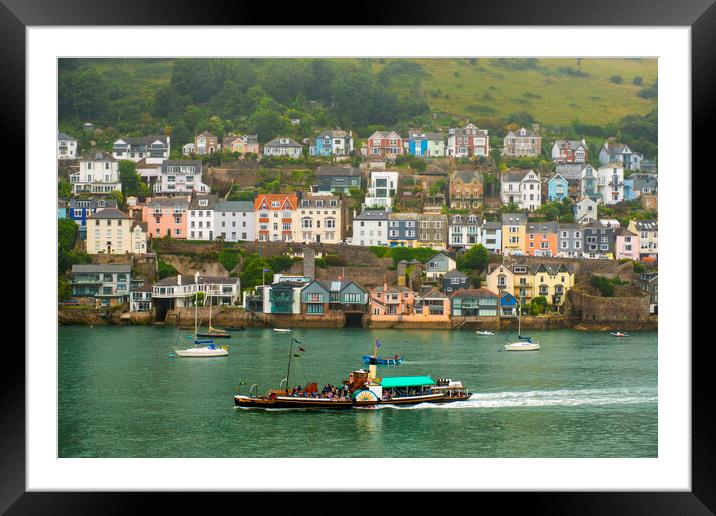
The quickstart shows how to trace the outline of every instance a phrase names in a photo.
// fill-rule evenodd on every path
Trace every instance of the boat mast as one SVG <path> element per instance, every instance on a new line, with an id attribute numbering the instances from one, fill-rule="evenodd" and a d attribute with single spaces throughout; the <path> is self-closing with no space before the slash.
<path id="1" fill-rule="evenodd" d="M 290 370 L 290 366 L 292 351 L 292 346 L 294 339 L 291 335 L 289 352 L 288 359 L 288 367 L 286 381 L 286 392 L 288 395 L 289 380 Z"/>
<path id="2" fill-rule="evenodd" d="M 194 337 L 195 345 L 198 338 L 197 334 L 198 318 L 198 280 L 195 274 L 195 330 Z"/>
<path id="3" fill-rule="evenodd" d="M 209 321 L 208 330 L 210 333 L 212 329 L 211 322 L 211 302 L 208 294 L 207 293 L 206 299 L 209 299 Z"/>

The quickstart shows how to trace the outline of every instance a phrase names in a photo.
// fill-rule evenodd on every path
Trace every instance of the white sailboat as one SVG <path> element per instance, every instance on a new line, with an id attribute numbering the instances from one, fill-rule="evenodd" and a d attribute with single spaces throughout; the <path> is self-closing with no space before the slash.
<path id="1" fill-rule="evenodd" d="M 228 356 L 228 347 L 226 346 L 216 347 L 213 340 L 199 340 L 198 335 L 198 277 L 195 275 L 195 310 L 194 347 L 183 349 L 175 348 L 175 353 L 180 357 L 215 357 Z M 199 346 L 199 344 L 209 344 L 206 346 Z"/>
<path id="2" fill-rule="evenodd" d="M 521 296 L 518 308 L 518 341 L 506 344 L 503 348 L 507 351 L 530 351 L 539 350 L 540 346 L 539 342 L 533 341 L 531 337 L 527 336 L 521 336 Z"/>

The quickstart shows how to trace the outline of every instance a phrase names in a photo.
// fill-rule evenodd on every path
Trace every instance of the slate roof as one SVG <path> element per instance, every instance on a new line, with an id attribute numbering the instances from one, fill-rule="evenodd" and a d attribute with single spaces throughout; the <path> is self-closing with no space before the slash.
<path id="1" fill-rule="evenodd" d="M 72 266 L 72 273 L 81 273 L 104 272 L 131 273 L 131 265 L 127 264 L 76 264 Z"/>
<path id="2" fill-rule="evenodd" d="M 556 140 L 555 143 L 559 148 L 568 148 L 571 150 L 575 150 L 581 146 L 586 149 L 589 147 L 585 144 L 583 144 L 581 140 Z"/>
<path id="3" fill-rule="evenodd" d="M 226 284 L 231 285 L 235 284 L 239 281 L 239 277 L 223 277 L 203 276 L 199 276 L 198 281 L 199 284 Z M 171 276 L 162 279 L 155 283 L 154 286 L 177 286 L 179 285 L 177 281 L 178 276 Z M 182 277 L 182 285 L 194 284 L 194 276 L 192 275 Z"/>
<path id="4" fill-rule="evenodd" d="M 478 289 L 460 289 L 450 294 L 450 298 L 498 298 L 497 294 L 494 293 L 486 288 L 483 287 Z"/>
<path id="5" fill-rule="evenodd" d="M 453 172 L 451 179 L 453 181 L 458 179 L 465 183 L 471 183 L 476 180 L 480 182 L 484 181 L 483 180 L 482 173 L 476 170 L 468 170 L 460 171 L 462 170 L 457 170 Z"/>
<path id="6" fill-rule="evenodd" d="M 210 194 L 206 195 L 196 195 L 191 201 L 189 205 L 189 209 L 196 210 L 200 209 L 207 210 L 213 210 L 216 203 L 217 197 L 215 194 Z M 201 206 L 199 203 L 200 200 L 207 200 L 208 204 L 205 206 Z"/>
<path id="7" fill-rule="evenodd" d="M 638 231 L 658 231 L 658 222 L 654 220 L 635 220 L 635 226 Z"/>
<path id="8" fill-rule="evenodd" d="M 518 169 L 512 168 L 503 172 L 500 179 L 504 182 L 518 182 L 522 181 L 531 170 L 527 169 Z"/>
<path id="9" fill-rule="evenodd" d="M 61 141 L 76 141 L 76 138 L 73 137 L 65 133 L 60 132 L 59 134 L 58 132 L 58 140 Z"/>
<path id="10" fill-rule="evenodd" d="M 443 279 L 452 279 L 456 278 L 463 279 L 467 279 L 468 276 L 460 271 L 456 269 L 453 269 L 442 276 Z"/>
<path id="11" fill-rule="evenodd" d="M 354 220 L 388 220 L 389 216 L 389 212 L 382 210 L 374 210 L 366 209 L 354 218 Z"/>
<path id="12" fill-rule="evenodd" d="M 215 204 L 214 210 L 217 212 L 254 212 L 254 201 L 222 201 Z"/>
<path id="13" fill-rule="evenodd" d="M 526 228 L 527 233 L 556 233 L 558 225 L 556 222 L 541 222 L 539 223 L 528 223 Z"/>
<path id="14" fill-rule="evenodd" d="M 132 219 L 129 215 L 116 208 L 104 208 L 87 217 L 87 219 Z"/>
<path id="15" fill-rule="evenodd" d="M 296 147 L 301 147 L 301 145 L 294 140 L 289 138 L 277 137 L 268 142 L 264 147 L 277 147 L 281 148 Z M 281 140 L 288 140 L 288 142 L 282 143 Z"/>
<path id="16" fill-rule="evenodd" d="M 317 177 L 332 176 L 346 177 L 350 177 L 361 176 L 362 174 L 361 170 L 356 167 L 331 167 L 319 166 L 316 173 Z"/>
<path id="17" fill-rule="evenodd" d="M 108 152 L 98 150 L 94 150 L 88 152 L 80 158 L 80 161 L 107 161 L 116 162 L 117 160 Z"/>
<path id="18" fill-rule="evenodd" d="M 523 213 L 503 213 L 501 220 L 503 225 L 525 225 L 527 222 L 527 215 Z"/>

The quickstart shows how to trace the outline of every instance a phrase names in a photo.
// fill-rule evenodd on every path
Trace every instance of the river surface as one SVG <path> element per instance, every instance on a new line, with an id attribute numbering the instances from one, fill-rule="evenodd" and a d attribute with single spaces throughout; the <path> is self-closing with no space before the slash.
<path id="1" fill-rule="evenodd" d="M 529 334 L 541 342 L 540 352 L 502 352 L 507 333 L 487 338 L 468 331 L 329 329 L 296 329 L 289 335 L 258 328 L 248 329 L 216 342 L 231 345 L 228 358 L 189 359 L 176 357 L 171 351 L 176 342 L 187 348 L 187 334 L 172 327 L 102 327 L 64 326 L 59 328 L 59 457 L 656 457 L 658 452 L 657 425 L 657 332 L 641 332 L 620 340 L 604 332 L 578 332 L 570 330 L 533 331 Z M 242 394 L 257 383 L 260 395 L 286 377 L 290 335 L 302 342 L 300 357 L 292 359 L 290 385 L 303 385 L 308 381 L 338 385 L 352 369 L 362 367 L 361 356 L 371 352 L 375 338 L 380 338 L 384 355 L 404 354 L 405 364 L 378 368 L 378 376 L 421 375 L 459 379 L 475 393 L 469 401 L 442 406 L 428 405 L 337 411 L 283 410 L 265 411 L 234 408 L 233 397 L 240 382 Z"/>

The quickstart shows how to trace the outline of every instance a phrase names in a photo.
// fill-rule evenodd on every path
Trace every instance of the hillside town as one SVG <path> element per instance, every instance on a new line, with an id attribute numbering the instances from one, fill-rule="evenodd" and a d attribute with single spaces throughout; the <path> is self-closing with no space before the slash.
<path id="1" fill-rule="evenodd" d="M 57 144 L 58 173 L 69 187 L 60 189 L 57 214 L 60 225 L 60 308 L 87 307 L 116 311 L 120 320 L 139 322 L 138 313 L 160 322 L 192 305 L 198 291 L 217 307 L 217 318 L 231 311 L 234 325 L 264 324 L 309 325 L 319 316 L 324 324 L 361 324 L 375 327 L 482 328 L 511 324 L 520 309 L 547 325 L 594 322 L 638 326 L 656 320 L 658 269 L 657 168 L 640 151 L 609 137 L 598 150 L 581 140 L 542 141 L 538 124 L 510 129 L 497 147 L 487 130 L 469 121 L 441 132 L 381 130 L 360 139 L 352 131 L 332 127 L 300 142 L 280 134 L 263 144 L 252 134 L 215 135 L 204 129 L 172 156 L 171 135 L 119 138 L 110 150 L 81 145 L 74 136 L 59 132 Z M 63 227 L 71 237 L 62 242 Z M 265 170 L 278 171 L 267 178 Z"/>

